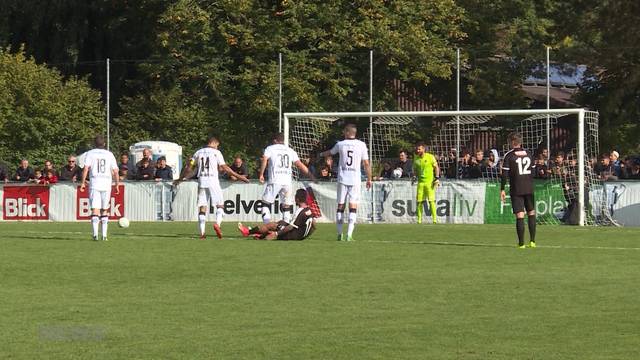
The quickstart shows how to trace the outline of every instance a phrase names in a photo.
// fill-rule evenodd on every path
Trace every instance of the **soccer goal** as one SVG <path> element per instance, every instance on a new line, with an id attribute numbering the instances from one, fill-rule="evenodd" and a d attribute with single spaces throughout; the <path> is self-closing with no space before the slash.
<path id="1" fill-rule="evenodd" d="M 530 151 L 538 165 L 538 170 L 546 167 L 547 171 L 538 175 L 536 181 L 536 204 L 541 224 L 559 224 L 594 225 L 612 223 L 607 210 L 607 200 L 603 185 L 593 173 L 593 161 L 598 155 L 598 113 L 583 109 L 515 110 L 436 111 L 422 112 L 349 112 L 285 113 L 283 124 L 286 142 L 298 152 L 301 158 L 316 159 L 316 154 L 329 148 L 340 139 L 342 126 L 349 122 L 358 125 L 358 137 L 368 144 L 374 177 L 381 176 L 384 180 L 374 183 L 374 189 L 361 197 L 369 202 L 359 214 L 360 219 L 375 222 L 411 222 L 415 207 L 415 194 L 410 183 L 410 175 L 383 177 L 385 169 L 396 161 L 400 150 L 405 149 L 413 154 L 413 144 L 422 140 L 439 161 L 443 186 L 438 191 L 438 221 L 453 223 L 502 223 L 514 218 L 504 204 L 495 204 L 499 192 L 500 160 L 509 147 L 506 140 L 509 133 L 516 131 L 523 135 L 523 147 Z M 474 202 L 465 204 L 461 199 Z"/>

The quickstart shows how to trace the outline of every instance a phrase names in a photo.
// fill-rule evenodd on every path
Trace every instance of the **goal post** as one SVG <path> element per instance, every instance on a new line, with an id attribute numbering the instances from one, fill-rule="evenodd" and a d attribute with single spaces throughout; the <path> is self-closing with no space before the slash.
<path id="1" fill-rule="evenodd" d="M 565 152 L 565 162 L 559 165 L 559 171 L 549 176 L 549 184 L 553 184 L 565 202 L 564 216 L 573 215 L 572 223 L 582 225 L 607 223 L 606 208 L 606 195 L 601 183 L 594 175 L 590 160 L 598 156 L 598 113 L 580 108 L 565 109 L 522 109 L 500 110 L 430 111 L 358 112 L 289 112 L 283 114 L 283 130 L 286 143 L 290 145 L 303 157 L 312 157 L 316 153 L 331 147 L 335 142 L 341 139 L 341 126 L 348 121 L 360 123 L 358 137 L 368 144 L 373 169 L 380 170 L 384 160 L 395 157 L 398 148 L 408 147 L 421 140 L 428 144 L 429 150 L 440 159 L 442 171 L 448 174 L 451 181 L 463 181 L 459 171 L 461 153 L 479 148 L 486 153 L 489 148 L 500 156 L 509 150 L 505 140 L 507 132 L 516 131 L 523 133 L 523 146 L 534 155 L 551 144 L 553 149 L 548 149 L 545 164 L 551 164 L 555 153 Z M 495 169 L 472 181 L 496 182 L 500 179 Z M 376 201 L 373 193 L 370 197 L 371 208 L 365 220 L 376 222 Z M 543 223 L 559 223 L 558 219 L 540 217 Z M 455 157 L 455 161 L 446 158 L 450 155 Z"/>

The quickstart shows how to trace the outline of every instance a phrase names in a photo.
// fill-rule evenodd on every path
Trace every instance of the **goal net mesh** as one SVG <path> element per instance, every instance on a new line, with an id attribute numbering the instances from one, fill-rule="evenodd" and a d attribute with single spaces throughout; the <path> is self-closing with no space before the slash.
<path id="1" fill-rule="evenodd" d="M 342 127 L 349 122 L 358 126 L 358 138 L 368 144 L 373 176 L 382 180 L 374 183 L 374 190 L 369 197 L 363 196 L 358 214 L 361 220 L 379 221 L 382 204 L 379 198 L 387 196 L 380 188 L 409 188 L 398 185 L 400 181 L 410 182 L 411 174 L 392 172 L 398 165 L 398 153 L 406 149 L 411 157 L 416 141 L 426 142 L 428 151 L 435 155 L 439 162 L 443 182 L 483 182 L 495 188 L 501 179 L 500 167 L 502 158 L 509 148 L 506 138 L 509 133 L 515 131 L 523 135 L 523 147 L 533 155 L 536 163 L 536 200 L 544 201 L 539 210 L 538 222 L 542 224 L 577 223 L 578 171 L 578 115 L 574 114 L 491 115 L 430 116 L 427 112 L 414 115 L 394 115 L 374 116 L 370 118 L 343 116 L 320 116 L 294 117 L 286 120 L 289 124 L 289 143 L 298 153 L 301 159 L 311 165 L 317 176 L 322 176 L 321 170 L 331 166 L 334 174 L 336 161 L 328 164 L 322 159 L 318 159 L 317 154 L 332 147 L 342 136 Z M 611 224 L 613 220 L 609 217 L 607 196 L 602 183 L 593 173 L 593 161 L 598 155 L 598 112 L 586 111 L 584 119 L 585 206 L 587 224 Z M 405 199 L 411 199 L 411 194 L 405 194 Z"/>

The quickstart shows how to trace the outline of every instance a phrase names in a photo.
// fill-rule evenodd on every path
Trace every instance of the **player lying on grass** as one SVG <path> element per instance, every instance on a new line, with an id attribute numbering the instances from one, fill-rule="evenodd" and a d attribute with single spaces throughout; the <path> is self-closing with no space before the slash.
<path id="1" fill-rule="evenodd" d="M 276 240 L 303 240 L 311 234 L 315 229 L 315 222 L 311 210 L 306 203 L 307 193 L 305 189 L 298 189 L 295 194 L 295 201 L 298 208 L 295 215 L 293 223 L 289 223 L 283 220 L 277 222 L 273 222 L 258 225 L 252 228 L 248 228 L 241 223 L 238 224 L 238 228 L 244 237 L 252 235 L 257 239 Z"/>

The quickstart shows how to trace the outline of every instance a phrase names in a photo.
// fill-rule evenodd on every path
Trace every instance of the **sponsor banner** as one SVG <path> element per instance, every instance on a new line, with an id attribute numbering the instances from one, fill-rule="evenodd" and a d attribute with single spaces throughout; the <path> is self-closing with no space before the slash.
<path id="1" fill-rule="evenodd" d="M 109 219 L 115 220 L 125 216 L 125 186 L 120 185 L 119 193 L 116 193 L 116 187 L 112 185 L 109 212 Z M 91 208 L 89 198 L 89 189 L 87 188 L 82 192 L 80 186 L 77 186 L 76 199 L 77 203 L 76 220 L 89 220 L 91 213 Z"/>
<path id="2" fill-rule="evenodd" d="M 605 182 L 607 208 L 603 210 L 613 217 L 615 221 L 622 225 L 629 226 L 640 226 L 640 182 Z"/>
<path id="3" fill-rule="evenodd" d="M 32 185 L 34 186 L 4 186 L 3 197 L 3 220 L 49 220 L 49 213 L 50 195 L 48 186 Z"/>
<path id="4" fill-rule="evenodd" d="M 441 185 L 436 191 L 436 215 L 439 223 L 468 223 L 481 224 L 484 220 L 485 204 L 485 183 L 473 181 L 443 181 Z M 412 223 L 416 222 L 417 205 L 416 200 L 416 185 L 412 185 L 409 181 L 397 180 L 393 181 L 382 181 L 374 182 L 374 200 L 373 204 L 376 222 L 401 223 Z M 431 222 L 431 212 L 428 202 L 424 203 L 423 222 Z"/>
<path id="5" fill-rule="evenodd" d="M 534 196 L 536 213 L 539 221 L 542 221 L 548 224 L 558 224 L 563 215 L 567 204 L 565 200 L 563 190 L 560 184 L 547 181 L 534 181 Z M 507 197 L 504 203 L 500 200 L 500 183 L 496 182 L 487 182 L 486 185 L 484 220 L 486 224 L 502 224 L 515 223 L 515 218 L 512 211 L 508 184 L 506 190 Z"/>

